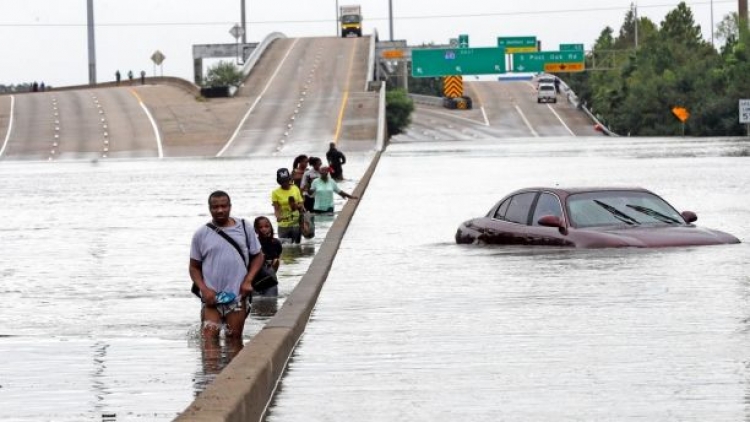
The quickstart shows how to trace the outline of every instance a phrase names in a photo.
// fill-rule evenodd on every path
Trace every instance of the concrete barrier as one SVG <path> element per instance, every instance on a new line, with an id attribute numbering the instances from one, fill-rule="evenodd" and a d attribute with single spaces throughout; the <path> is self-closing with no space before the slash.
<path id="1" fill-rule="evenodd" d="M 432 106 L 439 107 L 443 107 L 443 97 L 438 97 L 425 95 L 413 94 L 408 94 L 411 99 L 417 104 Z"/>
<path id="2" fill-rule="evenodd" d="M 145 77 L 145 85 L 141 84 L 141 78 L 135 78 L 132 82 L 128 79 L 122 80 L 119 84 L 114 81 L 105 82 L 94 85 L 81 85 L 58 87 L 54 87 L 47 90 L 49 92 L 96 89 L 102 88 L 121 87 L 135 87 L 151 85 L 167 85 L 180 88 L 196 96 L 200 94 L 200 87 L 191 82 L 181 78 L 175 77 Z"/>
<path id="3" fill-rule="evenodd" d="M 325 239 L 306 272 L 276 315 L 245 346 L 216 378 L 175 421 L 180 422 L 245 422 L 262 420 L 273 397 L 288 361 L 304 330 L 337 253 L 339 246 L 360 201 L 347 201 L 329 230 Z M 378 164 L 381 152 L 377 152 L 353 193 L 361 198 Z"/>

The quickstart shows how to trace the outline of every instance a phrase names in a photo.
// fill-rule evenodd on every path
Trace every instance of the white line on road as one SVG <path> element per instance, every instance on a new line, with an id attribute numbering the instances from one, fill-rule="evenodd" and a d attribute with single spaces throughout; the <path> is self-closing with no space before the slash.
<path id="1" fill-rule="evenodd" d="M 10 97 L 11 102 L 10 109 L 10 115 L 8 127 L 5 139 L 3 145 L 1 150 L 0 148 L 0 156 L 1 158 L 8 144 L 12 129 L 13 124 L 14 110 L 14 105 L 15 99 L 12 94 Z"/>
<path id="2" fill-rule="evenodd" d="M 265 93 L 273 82 L 278 73 L 298 41 L 300 38 L 296 38 L 285 55 L 282 59 L 261 93 L 256 99 L 243 117 L 230 138 L 225 145 L 216 155 L 216 157 L 220 157 L 226 151 L 236 138 L 244 124 Z"/>
<path id="3" fill-rule="evenodd" d="M 479 109 L 481 109 L 482 114 L 484 118 L 485 124 L 485 126 L 490 126 L 490 124 L 484 107 L 483 106 Z"/>
<path id="4" fill-rule="evenodd" d="M 458 116 L 450 113 L 433 110 L 424 108 L 420 108 L 419 111 L 422 112 L 427 112 L 436 114 L 448 117 L 455 119 L 462 120 L 472 123 L 476 125 L 484 125 L 488 126 L 489 125 L 475 120 L 464 117 Z"/>
<path id="5" fill-rule="evenodd" d="M 525 115 L 517 104 L 513 105 L 517 111 L 520 115 L 522 119 L 531 132 L 535 137 L 539 137 L 539 135 L 534 129 L 529 121 L 526 117 Z"/>
<path id="6" fill-rule="evenodd" d="M 158 153 L 158 158 L 163 159 L 163 150 L 161 138 L 157 125 L 155 120 L 146 106 L 140 97 L 134 89 L 130 89 L 131 93 L 135 96 L 150 122 L 154 132 L 157 145 Z"/>
<path id="7" fill-rule="evenodd" d="M 565 123 L 561 117 L 554 109 L 550 104 L 547 104 L 548 107 L 561 123 L 570 134 L 570 135 L 575 137 L 576 135 Z"/>

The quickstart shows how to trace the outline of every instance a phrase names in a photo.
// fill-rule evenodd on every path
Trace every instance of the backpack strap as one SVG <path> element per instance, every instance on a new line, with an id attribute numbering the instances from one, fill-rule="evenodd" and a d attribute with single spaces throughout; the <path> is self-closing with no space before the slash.
<path id="1" fill-rule="evenodd" d="M 211 229 L 215 232 L 222 237 L 234 247 L 240 255 L 242 260 L 246 267 L 248 265 L 246 261 L 243 253 L 240 247 L 234 239 L 233 239 L 227 234 L 213 223 L 209 222 L 210 223 L 206 223 L 206 226 Z M 242 221 L 243 227 L 243 231 L 245 231 L 245 237 L 247 237 L 245 228 L 244 219 Z"/>

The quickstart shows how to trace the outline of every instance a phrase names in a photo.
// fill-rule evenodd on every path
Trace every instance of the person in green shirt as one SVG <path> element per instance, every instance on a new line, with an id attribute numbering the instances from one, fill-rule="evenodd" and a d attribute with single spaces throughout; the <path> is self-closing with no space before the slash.
<path id="1" fill-rule="evenodd" d="M 277 169 L 277 183 L 281 186 L 272 191 L 271 198 L 278 227 L 278 237 L 281 239 L 290 239 L 292 243 L 300 243 L 301 239 L 300 218 L 301 213 L 305 211 L 303 198 L 299 189 L 296 185 L 292 183 L 292 178 L 288 169 L 284 168 Z"/>
<path id="2" fill-rule="evenodd" d="M 318 214 L 323 213 L 333 213 L 334 209 L 333 193 L 337 193 L 344 198 L 349 199 L 358 199 L 358 197 L 345 192 L 339 188 L 337 184 L 329 175 L 332 170 L 328 167 L 321 167 L 319 172 L 321 176 L 313 181 L 309 190 L 314 196 L 314 203 L 313 212 Z"/>

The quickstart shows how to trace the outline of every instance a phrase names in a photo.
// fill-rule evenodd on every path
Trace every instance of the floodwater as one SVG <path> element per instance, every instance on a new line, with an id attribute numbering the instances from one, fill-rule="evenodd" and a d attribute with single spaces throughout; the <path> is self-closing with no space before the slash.
<path id="1" fill-rule="evenodd" d="M 439 142 L 411 142 L 406 138 L 389 145 L 350 225 L 306 331 L 295 352 L 266 418 L 268 422 L 319 421 L 589 421 L 593 420 L 644 421 L 750 421 L 750 140 L 700 139 L 559 138 Z M 456 245 L 453 238 L 459 222 L 485 213 L 502 196 L 515 189 L 535 185 L 558 186 L 593 185 L 642 186 L 657 192 L 679 209 L 696 211 L 698 224 L 730 232 L 740 238 L 743 244 L 688 248 L 579 250 L 545 248 Z"/>
<path id="2" fill-rule="evenodd" d="M 199 301 L 189 293 L 188 258 L 192 232 L 210 219 L 206 200 L 211 191 L 222 188 L 232 196 L 234 216 L 246 218 L 252 231 L 252 220 L 259 215 L 273 216 L 269 193 L 276 187 L 275 170 L 292 164 L 293 157 L 238 160 L 173 160 L 73 162 L 0 162 L 0 326 L 0 421 L 168 421 L 177 417 L 229 361 L 233 353 L 226 347 L 203 348 L 199 331 Z M 316 238 L 285 248 L 280 271 L 280 296 L 277 302 L 255 307 L 245 326 L 245 342 L 257 333 L 304 274 L 333 219 L 318 219 Z M 342 188 L 350 192 L 372 158 L 370 154 L 349 154 Z"/>

